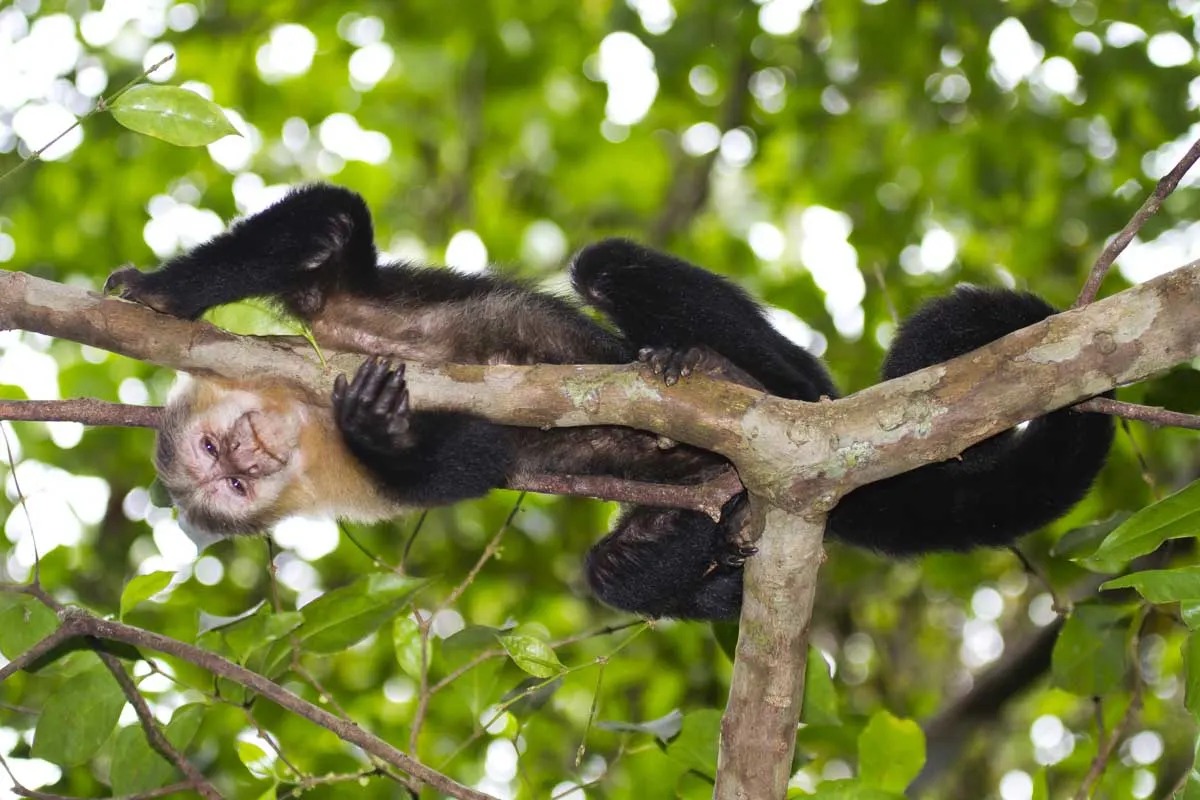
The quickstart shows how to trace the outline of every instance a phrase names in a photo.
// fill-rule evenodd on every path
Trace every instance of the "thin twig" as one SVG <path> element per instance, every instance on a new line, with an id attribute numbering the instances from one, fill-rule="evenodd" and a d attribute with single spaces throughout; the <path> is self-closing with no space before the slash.
<path id="1" fill-rule="evenodd" d="M 1173 411 L 1158 407 L 1129 403 L 1108 398 L 1095 397 L 1071 407 L 1077 410 L 1106 414 L 1145 422 L 1158 426 L 1166 426 L 1200 430 L 1200 416 Z"/>
<path id="2" fill-rule="evenodd" d="M 162 417 L 162 407 L 144 406 L 107 402 L 89 398 L 78 398 L 65 400 L 0 400 L 0 419 L 14 421 L 35 421 L 50 422 L 64 421 L 79 422 L 89 425 L 158 428 Z"/>
<path id="3" fill-rule="evenodd" d="M 899 315 L 890 295 L 883 270 L 879 262 L 873 263 L 873 273 L 892 321 L 894 325 L 899 325 L 900 321 Z"/>
<path id="4" fill-rule="evenodd" d="M 1069 602 L 1064 605 L 1047 576 L 1016 544 L 1008 545 L 1007 549 L 1016 556 L 1028 574 L 1034 578 L 1046 591 L 1050 595 L 1052 602 L 1052 608 L 1057 615 L 1062 616 L 1070 612 L 1071 606 Z"/>
<path id="5" fill-rule="evenodd" d="M 505 521 L 492 537 L 467 575 L 436 608 L 427 617 L 419 617 L 421 669 L 419 678 L 418 703 L 410 728 L 409 749 L 415 753 L 432 693 L 429 689 L 428 673 L 429 661 L 429 639 L 432 629 L 432 624 L 438 613 L 456 602 L 465 590 L 474 580 L 487 562 L 497 551 L 504 535 L 510 527 L 524 500 L 526 493 L 522 492 L 517 498 Z"/>
<path id="6" fill-rule="evenodd" d="M 1097 259 L 1085 284 L 1073 306 L 1075 308 L 1088 304 L 1095 299 L 1103 279 L 1115 261 L 1150 218 L 1158 212 L 1166 199 L 1177 187 L 1180 181 L 1200 157 L 1200 140 L 1197 140 L 1173 169 L 1160 179 L 1153 191 L 1127 224 L 1108 244 Z"/>
<path id="7" fill-rule="evenodd" d="M 221 800 L 222 796 L 212 784 L 207 781 L 197 767 L 193 764 L 169 742 L 160 726 L 153 716 L 144 697 L 126 671 L 120 659 L 96 646 L 95 652 L 115 679 L 133 707 L 149 743 L 153 749 L 169 761 L 184 774 L 190 788 L 208 800 Z"/>
<path id="8" fill-rule="evenodd" d="M 1129 703 L 1122 716 L 1106 736 L 1103 729 L 1103 720 L 1098 697 L 1097 702 L 1098 733 L 1099 741 L 1097 753 L 1082 784 L 1074 796 L 1074 800 L 1087 800 L 1103 775 L 1108 764 L 1118 745 L 1142 708 L 1142 697 L 1145 680 L 1141 669 L 1139 648 L 1142 630 L 1149 616 L 1149 606 L 1142 605 L 1131 626 L 1133 633 L 1129 645 L 1134 676 L 1133 686 Z"/>
<path id="9" fill-rule="evenodd" d="M 149 75 L 174 58 L 174 53 L 168 55 L 145 70 L 139 75 L 127 83 L 106 99 L 101 97 L 93 108 L 43 146 L 9 170 L 0 175 L 0 184 L 10 178 L 32 163 L 40 159 L 43 153 L 73 130 L 97 114 L 109 110 L 113 102 L 128 91 L 146 79 Z"/>

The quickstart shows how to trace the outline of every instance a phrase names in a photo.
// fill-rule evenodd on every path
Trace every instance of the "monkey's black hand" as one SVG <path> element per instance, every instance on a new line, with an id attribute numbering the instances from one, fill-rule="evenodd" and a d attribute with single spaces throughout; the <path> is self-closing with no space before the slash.
<path id="1" fill-rule="evenodd" d="M 359 367 L 352 381 L 348 385 L 344 375 L 339 375 L 335 381 L 332 397 L 335 416 L 344 436 L 370 449 L 402 449 L 413 446 L 415 439 L 411 427 L 411 408 L 405 378 L 405 364 L 395 368 L 389 360 L 372 357 Z"/>
<path id="2" fill-rule="evenodd" d="M 106 295 L 115 294 L 120 297 L 146 306 L 156 311 L 174 316 L 188 318 L 196 316 L 180 296 L 175 296 L 155 285 L 155 273 L 143 273 L 131 265 L 126 265 L 111 273 L 102 289 Z"/>

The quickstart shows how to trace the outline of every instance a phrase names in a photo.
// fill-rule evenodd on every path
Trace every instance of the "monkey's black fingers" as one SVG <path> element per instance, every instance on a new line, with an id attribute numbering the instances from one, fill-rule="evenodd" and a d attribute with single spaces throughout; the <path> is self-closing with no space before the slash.
<path id="1" fill-rule="evenodd" d="M 378 415 L 385 416 L 393 414 L 393 407 L 398 399 L 399 394 L 403 391 L 405 384 L 403 370 L 387 372 L 386 378 L 372 408 L 372 412 Z"/>
<path id="2" fill-rule="evenodd" d="M 758 552 L 758 548 L 752 545 L 741 545 L 723 554 L 719 559 L 721 564 L 730 567 L 738 567 L 743 566 L 747 559 Z"/>
<path id="3" fill-rule="evenodd" d="M 344 373 L 337 375 L 335 380 L 331 395 L 332 401 L 335 407 L 340 406 L 343 400 L 347 386 L 347 381 Z"/>
<path id="4" fill-rule="evenodd" d="M 681 377 L 686 377 L 692 374 L 703 359 L 705 350 L 695 347 L 680 349 L 667 347 L 644 347 L 638 353 L 639 361 L 648 365 L 654 374 L 663 375 L 665 384 L 669 386 L 676 384 Z"/>
<path id="5" fill-rule="evenodd" d="M 107 295 L 123 293 L 141 274 L 139 270 L 132 266 L 127 264 L 116 270 L 108 276 L 103 288 L 103 293 Z"/>
<path id="6" fill-rule="evenodd" d="M 368 372 L 361 390 L 361 402 L 368 405 L 377 397 L 387 376 L 390 369 L 390 362 L 376 357 L 369 362 Z"/>
<path id="7" fill-rule="evenodd" d="M 407 417 L 411 412 L 410 396 L 406 385 L 398 399 L 393 412 L 394 417 Z"/>
<path id="8" fill-rule="evenodd" d="M 351 398 L 356 398 L 361 394 L 362 388 L 370 373 L 372 364 L 375 358 L 371 358 L 362 363 L 356 371 L 354 376 L 348 388 L 347 396 Z"/>

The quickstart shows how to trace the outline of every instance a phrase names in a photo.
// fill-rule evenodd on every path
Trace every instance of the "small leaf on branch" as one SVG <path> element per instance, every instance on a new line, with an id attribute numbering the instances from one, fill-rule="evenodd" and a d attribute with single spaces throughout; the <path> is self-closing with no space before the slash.
<path id="1" fill-rule="evenodd" d="M 227 135 L 240 135 L 218 105 L 196 93 L 179 87 L 146 85 L 133 88 L 117 99 L 109 109 L 116 121 L 128 129 L 180 146 L 190 147 L 207 145 Z"/>

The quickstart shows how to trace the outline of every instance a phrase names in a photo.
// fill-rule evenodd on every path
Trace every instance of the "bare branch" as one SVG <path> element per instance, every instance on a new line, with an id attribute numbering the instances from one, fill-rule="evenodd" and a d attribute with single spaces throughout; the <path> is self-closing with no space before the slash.
<path id="1" fill-rule="evenodd" d="M 842 400 L 818 403 L 790 401 L 697 374 L 670 388 L 633 366 L 409 365 L 407 376 L 414 400 L 425 408 L 475 413 L 501 423 L 530 426 L 627 425 L 723 454 L 734 462 L 745 487 L 792 512 L 802 513 L 816 498 L 829 505 L 851 488 L 932 462 L 954 457 L 969 445 L 1035 417 L 1200 356 L 1200 264 L 1192 264 L 1082 308 L 1057 315 L 957 359 L 870 388 Z M 0 329 L 21 328 L 80 341 L 136 358 L 219 379 L 299 386 L 314 403 L 327 404 L 334 376 L 355 369 L 363 357 L 329 352 L 323 367 L 302 339 L 237 337 L 208 325 L 170 318 L 143 307 L 17 273 L 0 273 Z"/>
<path id="2" fill-rule="evenodd" d="M 1184 176 L 1200 157 L 1200 140 L 1197 140 L 1173 169 L 1160 179 L 1153 191 L 1127 224 L 1106 246 L 1095 263 L 1073 307 L 1077 308 L 1093 301 L 1105 276 L 1115 261 L 1150 218 L 1157 214 L 1166 198 L 1173 193 Z"/>
<path id="3" fill-rule="evenodd" d="M 1127 403 L 1097 396 L 1072 407 L 1077 410 L 1107 414 L 1129 419 L 1143 421 L 1158 426 L 1168 426 L 1200 430 L 1200 415 L 1193 415 L 1169 410 L 1157 407 Z"/>
<path id="4" fill-rule="evenodd" d="M 42 400 L 0 400 L 0 420 L 56 422 L 61 421 L 79 422 L 88 425 L 158 428 L 161 418 L 161 407 L 132 405 L 107 402 L 89 398 L 52 401 Z"/>

